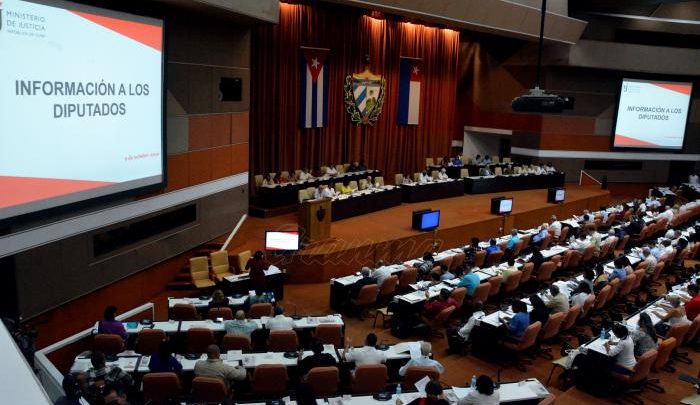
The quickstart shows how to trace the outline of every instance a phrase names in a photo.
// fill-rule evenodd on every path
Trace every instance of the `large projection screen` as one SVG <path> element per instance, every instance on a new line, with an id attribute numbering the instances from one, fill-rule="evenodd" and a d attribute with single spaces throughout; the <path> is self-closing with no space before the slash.
<path id="1" fill-rule="evenodd" d="M 164 185 L 163 86 L 163 21 L 61 1 L 36 1 L 2 0 L 0 29 L 0 175 L 0 220 L 117 193 L 158 187 Z"/>
<path id="2" fill-rule="evenodd" d="M 653 80 L 644 80 L 624 78 L 621 86 L 613 135 L 613 149 L 645 149 L 682 150 L 686 131 L 686 126 L 693 86 L 688 82 L 676 82 Z"/>

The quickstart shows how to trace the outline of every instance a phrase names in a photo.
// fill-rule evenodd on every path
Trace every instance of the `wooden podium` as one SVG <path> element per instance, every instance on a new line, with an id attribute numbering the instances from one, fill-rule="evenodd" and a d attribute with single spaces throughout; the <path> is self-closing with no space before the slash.
<path id="1" fill-rule="evenodd" d="M 299 212 L 299 231 L 302 236 L 302 243 L 306 243 L 313 242 L 329 238 L 330 236 L 331 212 L 331 198 L 321 198 L 323 199 L 306 200 L 301 204 Z"/>

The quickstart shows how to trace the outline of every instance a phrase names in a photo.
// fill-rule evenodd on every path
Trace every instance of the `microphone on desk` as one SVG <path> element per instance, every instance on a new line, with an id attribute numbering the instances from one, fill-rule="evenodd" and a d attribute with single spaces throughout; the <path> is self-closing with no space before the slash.
<path id="1" fill-rule="evenodd" d="M 501 377 L 500 379 L 501 370 L 499 367 L 497 370 L 497 376 L 495 386 L 496 389 L 500 387 L 500 385 Z"/>

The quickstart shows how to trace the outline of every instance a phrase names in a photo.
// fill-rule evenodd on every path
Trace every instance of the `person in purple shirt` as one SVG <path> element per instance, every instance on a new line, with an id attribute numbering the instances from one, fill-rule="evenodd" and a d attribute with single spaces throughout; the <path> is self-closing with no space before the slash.
<path id="1" fill-rule="evenodd" d="M 104 315 L 104 319 L 98 322 L 98 334 L 115 334 L 121 336 L 123 340 L 127 341 L 128 335 L 122 323 L 122 322 L 115 320 L 117 309 L 116 307 L 111 305 L 105 308 Z"/>

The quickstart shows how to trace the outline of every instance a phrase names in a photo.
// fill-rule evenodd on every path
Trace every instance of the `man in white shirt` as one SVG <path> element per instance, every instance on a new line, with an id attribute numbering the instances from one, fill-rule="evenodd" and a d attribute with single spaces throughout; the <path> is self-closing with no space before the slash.
<path id="1" fill-rule="evenodd" d="M 473 329 L 476 325 L 485 315 L 482 303 L 476 300 L 473 304 L 474 311 L 468 321 L 459 329 L 458 333 L 461 338 L 465 341 L 469 341 L 470 334 Z"/>
<path id="2" fill-rule="evenodd" d="M 305 169 L 300 171 L 298 178 L 299 181 L 304 181 L 309 180 L 314 178 L 311 174 L 310 170 L 309 169 Z"/>
<path id="3" fill-rule="evenodd" d="M 336 169 L 334 165 L 331 164 L 326 167 L 326 171 L 325 174 L 329 176 L 334 176 L 338 175 L 338 171 Z"/>
<path id="4" fill-rule="evenodd" d="M 648 246 L 644 246 L 642 250 L 642 256 L 644 257 L 645 271 L 646 275 L 649 276 L 654 272 L 654 269 L 657 263 L 657 259 L 651 254 L 651 250 Z"/>
<path id="5" fill-rule="evenodd" d="M 548 162 L 545 168 L 546 172 L 551 173 L 551 172 L 555 172 L 556 170 L 553 166 L 551 162 Z"/>
<path id="6" fill-rule="evenodd" d="M 266 324 L 266 329 L 271 330 L 269 331 L 276 330 L 293 330 L 295 325 L 293 319 L 285 316 L 281 313 L 269 319 Z"/>
<path id="7" fill-rule="evenodd" d="M 408 368 L 412 366 L 425 366 L 434 368 L 441 375 L 444 371 L 444 366 L 437 361 L 429 358 L 429 357 L 432 352 L 432 347 L 430 343 L 426 342 L 421 342 L 421 357 L 409 360 L 404 366 L 399 369 L 399 376 L 405 376 Z"/>
<path id="8" fill-rule="evenodd" d="M 604 345 L 605 349 L 608 355 L 616 358 L 615 367 L 614 371 L 620 372 L 626 374 L 633 370 L 636 364 L 636 360 L 634 356 L 634 344 L 632 339 L 629 335 L 627 327 L 622 324 L 615 324 L 612 329 L 612 333 L 621 340 L 616 344 L 612 344 L 609 340 Z"/>
<path id="9" fill-rule="evenodd" d="M 554 230 L 554 237 L 558 239 L 560 237 L 561 233 L 562 226 L 561 222 L 557 219 L 556 215 L 552 215 L 550 219 L 550 228 Z"/>
<path id="10" fill-rule="evenodd" d="M 319 186 L 314 193 L 314 197 L 315 199 L 324 198 L 332 198 L 335 196 L 335 192 L 326 185 L 325 184 Z"/>
<path id="11" fill-rule="evenodd" d="M 438 176 L 438 180 L 445 180 L 449 179 L 449 177 L 446 172 L 446 169 L 444 168 L 442 168 L 439 173 Z"/>
<path id="12" fill-rule="evenodd" d="M 383 264 L 385 263 L 381 260 L 377 262 L 377 266 L 375 270 L 371 273 L 371 278 L 375 280 L 376 284 L 381 286 L 384 280 L 391 275 L 391 269 Z"/>
<path id="13" fill-rule="evenodd" d="M 655 218 L 657 220 L 663 218 L 667 218 L 669 223 L 673 220 L 674 215 L 673 211 L 669 205 L 665 206 L 665 210 L 657 215 Z"/>
<path id="14" fill-rule="evenodd" d="M 689 175 L 688 182 L 695 185 L 699 184 L 699 178 L 697 174 L 695 173 L 693 173 Z"/>
<path id="15" fill-rule="evenodd" d="M 571 242 L 570 247 L 571 249 L 575 249 L 581 253 L 583 253 L 588 246 L 589 246 L 591 242 L 587 240 L 585 234 L 581 232 L 578 239 L 575 240 Z"/>
<path id="16" fill-rule="evenodd" d="M 346 362 L 355 362 L 355 367 L 370 364 L 380 364 L 386 362 L 386 356 L 385 352 L 376 349 L 377 341 L 377 336 L 373 333 L 369 333 L 365 340 L 365 346 L 358 348 L 350 349 L 351 339 L 346 338 L 344 351 L 343 352 L 343 357 Z"/>
<path id="17" fill-rule="evenodd" d="M 422 184 L 432 182 L 432 177 L 426 172 L 428 171 L 423 171 L 420 175 L 419 182 Z"/>

